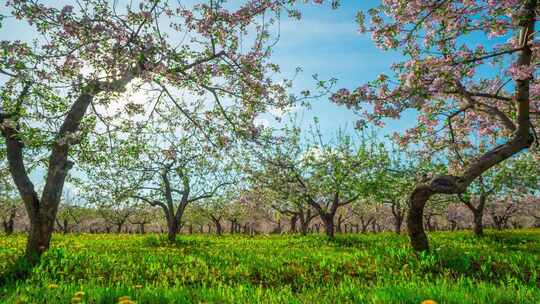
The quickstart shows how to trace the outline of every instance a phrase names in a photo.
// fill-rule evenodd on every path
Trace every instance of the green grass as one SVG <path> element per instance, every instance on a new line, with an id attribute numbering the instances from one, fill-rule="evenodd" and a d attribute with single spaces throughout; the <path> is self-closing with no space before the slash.
<path id="1" fill-rule="evenodd" d="M 440 303 L 540 303 L 540 229 L 503 232 L 489 231 L 485 237 L 479 239 L 466 232 L 430 234 L 433 253 L 417 257 L 412 254 L 405 237 L 388 233 L 361 235 L 340 235 L 331 243 L 322 236 L 226 236 L 222 237 L 200 236 L 180 236 L 176 245 L 169 245 L 159 236 L 107 235 L 55 235 L 52 247 L 24 281 L 12 281 L 0 289 L 0 303 L 70 303 L 76 291 L 84 291 L 82 303 L 118 303 L 118 297 L 127 296 L 138 303 L 417 303 L 430 298 Z M 8 273 L 24 250 L 25 236 L 0 236 L 0 274 Z"/>

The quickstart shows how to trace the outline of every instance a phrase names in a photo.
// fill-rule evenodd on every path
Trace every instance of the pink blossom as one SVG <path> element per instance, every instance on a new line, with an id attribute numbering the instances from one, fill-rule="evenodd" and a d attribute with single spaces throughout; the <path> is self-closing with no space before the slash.
<path id="1" fill-rule="evenodd" d="M 524 65 L 519 66 L 515 64 L 512 64 L 509 68 L 507 72 L 513 79 L 518 80 L 524 80 L 531 79 L 536 69 L 534 66 L 530 66 Z"/>

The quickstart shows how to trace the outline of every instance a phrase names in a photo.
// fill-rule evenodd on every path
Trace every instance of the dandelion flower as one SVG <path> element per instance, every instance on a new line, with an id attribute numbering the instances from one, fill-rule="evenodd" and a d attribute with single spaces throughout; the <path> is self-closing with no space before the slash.
<path id="1" fill-rule="evenodd" d="M 436 304 L 438 303 L 434 300 L 428 299 L 429 300 L 425 300 L 420 303 L 422 304 Z"/>
<path id="2" fill-rule="evenodd" d="M 83 291 L 79 291 L 75 293 L 74 296 L 75 297 L 82 298 L 85 294 Z"/>
<path id="3" fill-rule="evenodd" d="M 118 299 L 118 304 L 134 304 L 135 302 L 131 300 L 129 296 L 123 296 Z"/>
<path id="4" fill-rule="evenodd" d="M 82 299 L 79 297 L 74 297 L 71 299 L 71 303 L 74 304 L 78 304 L 82 302 Z"/>

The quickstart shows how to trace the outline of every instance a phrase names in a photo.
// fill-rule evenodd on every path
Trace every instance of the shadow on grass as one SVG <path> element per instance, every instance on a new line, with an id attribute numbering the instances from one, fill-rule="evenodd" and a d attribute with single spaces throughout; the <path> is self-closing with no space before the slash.
<path id="1" fill-rule="evenodd" d="M 211 240 L 203 239 L 199 239 L 190 237 L 184 238 L 178 235 L 174 242 L 170 242 L 166 236 L 150 236 L 144 239 L 144 245 L 148 247 L 202 247 L 210 245 L 216 243 Z"/>
<path id="2" fill-rule="evenodd" d="M 510 245 L 516 245 L 528 243 L 535 243 L 540 241 L 539 237 L 535 235 L 517 235 L 512 233 L 504 232 L 496 231 L 498 232 L 492 232 L 486 233 L 483 237 L 495 242 L 504 243 Z"/>
<path id="3" fill-rule="evenodd" d="M 16 283 L 24 280 L 30 276 L 34 267 L 39 263 L 39 259 L 29 258 L 26 254 L 18 258 L 12 266 L 7 269 L 4 273 L 0 274 L 0 298 L 4 296 L 6 292 L 16 285 Z"/>

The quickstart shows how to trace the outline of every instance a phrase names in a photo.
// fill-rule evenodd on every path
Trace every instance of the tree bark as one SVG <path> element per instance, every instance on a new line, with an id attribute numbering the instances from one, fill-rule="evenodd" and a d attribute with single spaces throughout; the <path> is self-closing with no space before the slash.
<path id="1" fill-rule="evenodd" d="M 30 220 L 30 229 L 27 241 L 26 254 L 27 257 L 31 263 L 36 263 L 44 252 L 49 248 L 50 242 L 54 228 L 54 219 L 47 217 L 40 213 L 36 214 Z"/>
<path id="2" fill-rule="evenodd" d="M 304 236 L 308 234 L 309 230 L 309 226 L 312 220 L 315 216 L 309 208 L 306 212 L 301 211 L 298 215 L 298 219 L 300 220 L 300 233 Z M 319 232 L 319 228 L 317 226 L 317 233 Z"/>
<path id="3" fill-rule="evenodd" d="M 401 233 L 401 229 L 403 221 L 403 216 L 395 216 L 394 219 L 394 230 L 396 234 L 400 234 Z"/>
<path id="4" fill-rule="evenodd" d="M 479 196 L 479 201 L 477 206 L 474 206 L 470 200 L 466 200 L 460 197 L 460 199 L 465 205 L 473 214 L 473 231 L 476 236 L 483 236 L 483 219 L 486 202 L 488 197 L 489 193 L 485 192 L 483 184 L 481 184 L 481 192 Z"/>
<path id="5" fill-rule="evenodd" d="M 337 233 L 341 233 L 343 232 L 342 230 L 342 226 L 343 218 L 341 214 L 338 217 L 337 221 L 337 225 L 335 226 L 336 230 Z"/>
<path id="6" fill-rule="evenodd" d="M 482 210 L 478 210 L 474 212 L 473 211 L 474 223 L 474 234 L 477 236 L 482 236 L 483 234 L 483 208 Z"/>
<path id="7" fill-rule="evenodd" d="M 371 223 L 371 229 L 373 233 L 377 232 L 377 224 L 375 220 L 374 219 Z"/>
<path id="8" fill-rule="evenodd" d="M 278 219 L 277 224 L 276 222 L 277 226 L 272 230 L 272 233 L 275 233 L 280 234 L 282 231 L 281 219 Z"/>
<path id="9" fill-rule="evenodd" d="M 301 235 L 305 235 L 304 236 L 308 234 L 309 227 L 310 221 L 308 221 L 304 219 L 302 220 L 301 218 L 300 225 L 300 231 Z"/>
<path id="10" fill-rule="evenodd" d="M 332 240 L 333 239 L 335 234 L 334 231 L 334 218 L 332 215 L 328 214 L 321 216 L 321 218 L 325 225 L 325 232 L 328 238 Z"/>
<path id="11" fill-rule="evenodd" d="M 393 201 L 391 203 L 391 210 L 394 217 L 394 230 L 396 234 L 400 234 L 401 233 L 401 229 L 404 219 L 404 208 L 401 207 L 399 202 Z"/>
<path id="12" fill-rule="evenodd" d="M 122 233 L 123 223 L 117 223 L 117 227 L 116 232 L 118 234 Z"/>
<path id="13" fill-rule="evenodd" d="M 179 225 L 178 225 L 177 221 L 174 220 L 174 217 L 171 216 L 168 220 L 168 233 L 167 237 L 169 242 L 171 243 L 175 243 L 176 241 L 177 234 L 179 229 Z"/>
<path id="14" fill-rule="evenodd" d="M 296 225 L 298 220 L 298 216 L 295 214 L 291 216 L 290 221 L 290 233 L 296 233 L 297 231 L 297 229 Z"/>
<path id="15" fill-rule="evenodd" d="M 145 234 L 145 223 L 139 223 L 139 233 L 141 234 Z"/>
<path id="16" fill-rule="evenodd" d="M 230 221 L 230 234 L 234 234 L 236 231 L 236 221 L 237 220 L 233 219 L 231 220 Z"/>
<path id="17" fill-rule="evenodd" d="M 456 230 L 457 226 L 457 222 L 454 220 L 449 220 L 450 224 L 450 231 L 454 232 Z"/>
<path id="18" fill-rule="evenodd" d="M 222 234 L 222 226 L 219 220 L 217 221 L 215 221 L 216 228 L 216 232 L 218 236 L 221 236 Z"/>
<path id="19" fill-rule="evenodd" d="M 62 228 L 63 232 L 63 234 L 67 234 L 69 231 L 68 220 L 66 219 L 64 219 Z"/>

